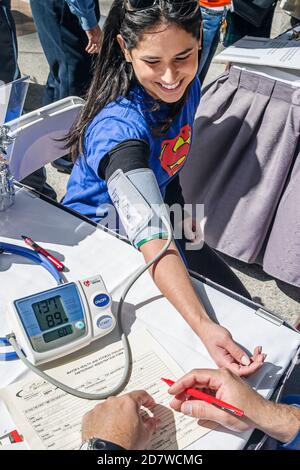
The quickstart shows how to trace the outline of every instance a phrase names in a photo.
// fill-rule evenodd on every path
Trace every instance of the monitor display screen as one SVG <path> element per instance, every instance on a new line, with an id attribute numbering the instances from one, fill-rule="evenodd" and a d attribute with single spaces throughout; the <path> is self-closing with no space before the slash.
<path id="1" fill-rule="evenodd" d="M 41 331 L 43 331 L 51 329 L 69 322 L 69 319 L 67 315 L 61 299 L 61 295 L 56 295 L 58 296 L 48 298 L 42 301 L 37 302 L 32 304 L 33 310 Z"/>

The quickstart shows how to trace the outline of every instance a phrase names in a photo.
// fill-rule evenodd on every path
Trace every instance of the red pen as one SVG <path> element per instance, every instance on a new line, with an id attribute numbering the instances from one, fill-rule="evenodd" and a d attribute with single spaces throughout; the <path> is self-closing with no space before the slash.
<path id="1" fill-rule="evenodd" d="M 30 246 L 33 250 L 41 254 L 47 258 L 56 268 L 59 271 L 63 271 L 65 267 L 61 262 L 43 248 L 36 243 L 33 239 L 27 236 L 21 235 L 21 236 L 26 244 Z"/>
<path id="2" fill-rule="evenodd" d="M 244 415 L 243 411 L 233 406 L 214 397 L 206 393 L 194 388 L 189 388 L 184 391 L 184 393 L 193 397 L 194 398 L 202 400 L 215 406 L 223 410 L 231 413 L 240 417 Z M 167 385 L 172 386 L 175 382 L 171 380 L 163 378 L 161 378 L 162 382 L 163 380 Z"/>

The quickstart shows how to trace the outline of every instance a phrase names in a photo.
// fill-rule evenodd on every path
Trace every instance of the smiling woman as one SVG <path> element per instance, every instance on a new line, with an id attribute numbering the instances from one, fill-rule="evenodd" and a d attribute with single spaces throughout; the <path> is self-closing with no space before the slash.
<path id="1" fill-rule="evenodd" d="M 169 219 L 164 204 L 182 206 L 180 222 L 186 230 L 183 237 L 172 242 L 167 252 L 154 266 L 151 273 L 159 289 L 176 308 L 202 341 L 215 361 L 220 366 L 227 366 L 240 375 L 247 375 L 257 370 L 263 363 L 263 354 L 256 354 L 251 358 L 234 342 L 229 332 L 212 321 L 208 316 L 192 285 L 182 258 L 186 260 L 186 265 L 218 283 L 248 297 L 247 291 L 231 271 L 201 239 L 198 223 L 184 212 L 184 204 L 179 181 L 179 172 L 187 160 L 191 143 L 194 118 L 200 99 L 200 84 L 197 77 L 198 57 L 201 40 L 201 13 L 197 0 L 166 1 L 146 0 L 114 0 L 103 30 L 103 44 L 98 58 L 92 83 L 85 108 L 68 136 L 68 144 L 71 148 L 75 162 L 64 201 L 65 205 L 115 230 L 111 217 L 111 208 L 115 208 L 131 243 L 142 252 L 146 262 L 155 257 L 164 247 L 167 231 L 161 219 Z M 191 252 L 186 247 L 186 240 L 199 243 Z"/>
<path id="2" fill-rule="evenodd" d="M 135 48 L 129 51 L 121 34 L 117 36 L 118 42 L 125 56 L 126 61 L 132 64 L 136 79 L 153 98 L 169 103 L 173 103 L 179 101 L 183 96 L 187 88 L 196 75 L 198 64 L 199 43 L 197 39 L 183 29 L 174 24 L 167 25 L 161 24 L 148 31 L 139 42 Z"/>

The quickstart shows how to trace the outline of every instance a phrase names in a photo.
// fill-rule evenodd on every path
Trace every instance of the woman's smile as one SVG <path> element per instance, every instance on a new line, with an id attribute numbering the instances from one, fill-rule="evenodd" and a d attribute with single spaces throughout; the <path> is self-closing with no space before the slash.
<path id="1" fill-rule="evenodd" d="M 156 83 L 158 84 L 158 85 L 162 90 L 164 92 L 168 94 L 175 94 L 181 91 L 181 87 L 183 82 L 183 80 L 180 80 L 173 84 Z"/>

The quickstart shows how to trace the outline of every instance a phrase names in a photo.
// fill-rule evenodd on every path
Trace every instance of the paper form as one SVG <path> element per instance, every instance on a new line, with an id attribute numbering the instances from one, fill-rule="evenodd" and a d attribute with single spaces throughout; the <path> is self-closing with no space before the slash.
<path id="1" fill-rule="evenodd" d="M 300 40 L 290 40 L 288 34 L 273 39 L 265 38 L 261 38 L 246 36 L 235 43 L 213 58 L 215 62 L 227 62 L 262 65 L 282 68 L 293 69 L 299 73 L 300 67 Z M 300 32 L 300 27 L 294 29 Z"/>
<path id="2" fill-rule="evenodd" d="M 32 449 L 79 449 L 81 442 L 81 419 L 83 414 L 95 406 L 95 401 L 83 400 L 67 394 L 32 374 L 31 379 L 18 382 L 0 390 L 0 397 L 4 399 L 9 410 L 16 424 Z M 145 389 L 153 396 L 158 406 L 152 411 L 161 418 L 161 423 L 151 441 L 150 449 L 166 450 L 183 449 L 217 426 L 207 421 L 200 427 L 195 419 L 173 412 L 168 406 L 171 397 L 167 392 L 168 387 L 159 379 L 163 376 L 174 380 L 182 376 L 183 372 L 173 360 L 145 329 L 130 334 L 130 342 L 134 359 L 131 379 L 124 392 L 139 389 Z M 99 351 L 62 366 L 46 371 L 58 380 L 68 385 L 86 392 L 99 393 L 106 390 L 116 383 L 123 370 L 123 350 L 120 342 L 116 342 Z"/>

